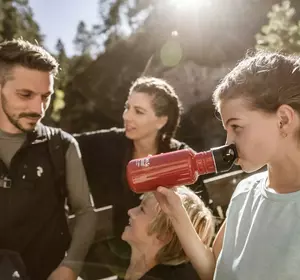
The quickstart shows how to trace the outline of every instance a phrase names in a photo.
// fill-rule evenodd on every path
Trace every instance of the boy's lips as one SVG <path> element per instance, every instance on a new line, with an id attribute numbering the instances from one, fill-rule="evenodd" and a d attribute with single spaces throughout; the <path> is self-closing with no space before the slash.
<path id="1" fill-rule="evenodd" d="M 127 227 L 128 225 L 130 227 L 132 224 L 131 219 L 129 219 Z"/>
<path id="2" fill-rule="evenodd" d="M 137 129 L 134 127 L 129 125 L 125 125 L 125 130 L 127 131 L 131 131 Z"/>

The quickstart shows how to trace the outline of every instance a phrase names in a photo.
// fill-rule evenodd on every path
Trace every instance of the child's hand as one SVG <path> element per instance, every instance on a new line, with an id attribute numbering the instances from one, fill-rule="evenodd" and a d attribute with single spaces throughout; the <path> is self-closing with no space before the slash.
<path id="1" fill-rule="evenodd" d="M 164 187 L 158 187 L 156 191 L 154 194 L 163 212 L 167 214 L 170 218 L 176 218 L 180 213 L 185 212 L 185 210 L 182 204 L 181 198 L 180 197 L 173 189 L 169 189 Z"/>

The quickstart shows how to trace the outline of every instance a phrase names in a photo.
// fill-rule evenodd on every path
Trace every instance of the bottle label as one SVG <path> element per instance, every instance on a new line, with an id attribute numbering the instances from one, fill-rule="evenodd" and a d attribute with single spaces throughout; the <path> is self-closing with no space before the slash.
<path id="1" fill-rule="evenodd" d="M 144 158 L 136 160 L 136 166 L 139 167 L 148 167 L 150 164 L 150 159 L 148 158 Z"/>

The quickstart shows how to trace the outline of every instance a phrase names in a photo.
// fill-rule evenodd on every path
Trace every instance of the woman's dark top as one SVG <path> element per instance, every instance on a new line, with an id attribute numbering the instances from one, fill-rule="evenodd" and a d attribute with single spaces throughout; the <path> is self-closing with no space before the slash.
<path id="1" fill-rule="evenodd" d="M 121 240 L 121 236 L 125 227 L 129 222 L 128 210 L 140 204 L 140 194 L 133 193 L 127 183 L 126 172 L 127 163 L 132 159 L 133 151 L 133 141 L 129 140 L 125 135 L 124 129 L 112 128 L 113 129 L 95 131 L 74 135 L 79 144 L 88 181 L 96 208 L 113 205 L 112 221 L 101 221 L 101 225 L 109 223 L 113 229 L 113 239 L 111 235 L 106 237 L 101 237 L 107 241 L 99 241 L 97 237 L 95 242 L 91 247 L 86 262 L 87 266 L 90 265 L 86 270 L 89 275 L 88 279 L 95 279 L 104 278 L 107 268 L 114 274 L 126 271 L 130 257 L 130 249 L 127 243 Z M 172 139 L 168 145 L 161 143 L 158 148 L 158 153 L 163 153 L 186 148 L 190 148 L 187 145 L 176 140 Z M 207 191 L 200 177 L 197 182 L 192 186 L 193 190 L 199 193 L 204 202 L 208 205 L 209 200 Z"/>
<path id="2" fill-rule="evenodd" d="M 126 177 L 126 167 L 128 162 L 132 159 L 133 151 L 133 141 L 129 140 L 125 135 L 124 129 L 111 128 L 113 129 L 101 130 L 74 135 L 79 144 L 82 155 L 83 162 L 86 172 L 88 181 L 96 208 L 109 205 L 113 205 L 114 229 L 114 234 L 119 238 L 128 222 L 128 216 L 127 212 L 130 208 L 135 207 L 140 204 L 140 195 L 133 192 L 128 185 Z M 167 145 L 161 144 L 158 148 L 158 153 L 163 153 L 182 149 L 189 148 L 186 144 L 171 138 L 171 142 Z M 209 200 L 207 191 L 200 177 L 197 182 L 191 187 L 194 191 L 198 192 L 204 202 L 208 205 Z"/>
<path id="3" fill-rule="evenodd" d="M 139 279 L 140 280 L 198 280 L 200 279 L 196 272 L 190 263 L 185 263 L 187 264 L 182 264 L 174 266 L 168 265 L 158 265 L 154 267 Z M 118 280 L 124 279 L 119 277 Z"/>

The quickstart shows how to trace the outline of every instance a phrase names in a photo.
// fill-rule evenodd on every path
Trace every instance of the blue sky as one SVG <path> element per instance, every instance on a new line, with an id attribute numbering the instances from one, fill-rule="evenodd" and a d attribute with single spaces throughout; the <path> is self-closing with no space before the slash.
<path id="1" fill-rule="evenodd" d="M 65 45 L 66 49 L 68 55 L 72 55 L 74 52 L 72 41 L 76 33 L 76 29 L 79 21 L 82 20 L 89 26 L 98 22 L 98 0 L 29 0 L 29 3 L 33 10 L 34 14 L 34 18 L 38 23 L 41 29 L 41 33 L 45 35 L 45 45 L 50 51 L 54 51 L 56 42 L 58 38 L 61 38 Z"/>

